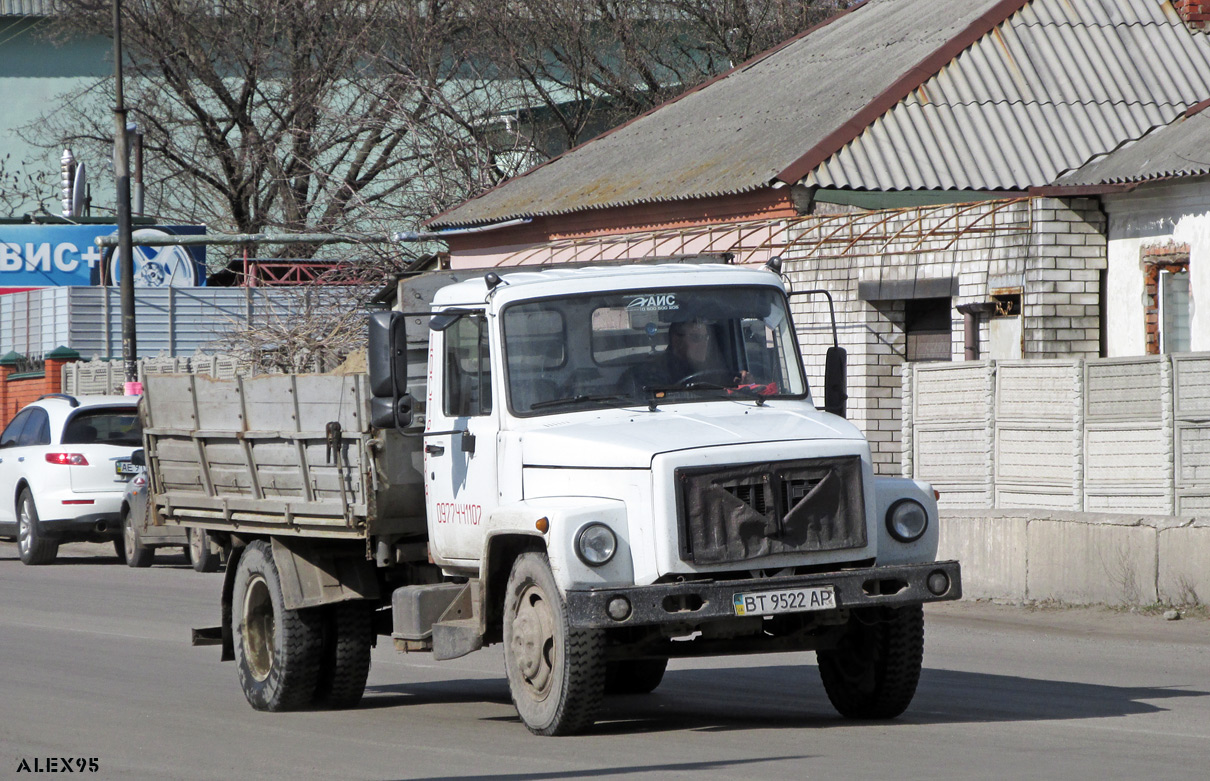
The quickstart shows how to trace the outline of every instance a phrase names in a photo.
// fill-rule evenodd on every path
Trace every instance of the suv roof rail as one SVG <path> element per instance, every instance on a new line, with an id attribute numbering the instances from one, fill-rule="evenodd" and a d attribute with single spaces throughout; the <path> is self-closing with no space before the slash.
<path id="1" fill-rule="evenodd" d="M 71 407 L 75 408 L 79 406 L 79 401 L 74 397 L 68 394 L 62 393 L 51 393 L 47 394 L 44 394 L 38 398 L 38 401 L 48 398 L 59 398 L 67 401 Z"/>

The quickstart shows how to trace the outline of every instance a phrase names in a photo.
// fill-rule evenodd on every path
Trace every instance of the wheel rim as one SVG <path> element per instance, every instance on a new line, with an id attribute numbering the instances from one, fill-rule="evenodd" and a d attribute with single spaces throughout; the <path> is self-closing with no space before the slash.
<path id="1" fill-rule="evenodd" d="M 555 617 L 550 604 L 542 590 L 533 583 L 527 585 L 517 602 L 512 624 L 511 650 L 518 669 L 529 693 L 536 699 L 544 699 L 551 691 L 557 659 L 555 649 Z"/>
<path id="2" fill-rule="evenodd" d="M 19 510 L 19 518 L 18 541 L 19 551 L 23 554 L 28 554 L 32 544 L 32 521 L 30 517 L 28 501 L 22 501 Z"/>
<path id="3" fill-rule="evenodd" d="M 273 641 L 275 626 L 275 619 L 269 589 L 266 581 L 260 576 L 256 576 L 250 580 L 244 598 L 243 645 L 248 670 L 257 681 L 264 681 L 268 676 L 273 664 Z"/>
<path id="4" fill-rule="evenodd" d="M 203 543 L 204 539 L 204 534 L 200 529 L 190 528 L 188 532 L 192 561 L 196 563 L 201 561 L 205 551 Z"/>

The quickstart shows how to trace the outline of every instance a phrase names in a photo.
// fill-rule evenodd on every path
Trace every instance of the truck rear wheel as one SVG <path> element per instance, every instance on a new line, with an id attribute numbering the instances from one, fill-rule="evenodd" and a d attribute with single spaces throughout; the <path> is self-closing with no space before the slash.
<path id="1" fill-rule="evenodd" d="M 313 701 L 318 707 L 334 709 L 352 708 L 358 704 L 363 695 L 371 662 L 371 651 L 375 636 L 373 626 L 373 605 L 363 601 L 351 601 L 333 604 L 325 612 L 323 649 L 318 682 Z"/>
<path id="2" fill-rule="evenodd" d="M 610 695 L 649 694 L 660 685 L 669 660 L 665 659 L 638 659 L 613 661 L 606 664 L 605 683 L 605 693 Z"/>
<path id="3" fill-rule="evenodd" d="M 507 585 L 504 601 L 503 633 L 505 664 L 513 702 L 525 726 L 537 735 L 572 735 L 592 724 L 604 691 L 604 636 L 600 630 L 571 629 L 565 607 L 544 553 L 527 552 L 515 560 Z"/>
<path id="4" fill-rule="evenodd" d="M 914 606 L 853 611 L 843 636 L 835 649 L 817 652 L 819 672 L 829 700 L 843 717 L 856 719 L 889 719 L 901 715 L 913 699 L 922 667 L 924 630 L 922 606 Z"/>
<path id="5" fill-rule="evenodd" d="M 239 682 L 249 703 L 257 710 L 280 711 L 301 708 L 311 703 L 317 685 L 322 647 L 322 613 L 314 609 L 290 610 L 285 609 L 279 577 L 269 543 L 262 541 L 255 541 L 248 545 L 239 560 L 233 588 L 232 630 Z"/>

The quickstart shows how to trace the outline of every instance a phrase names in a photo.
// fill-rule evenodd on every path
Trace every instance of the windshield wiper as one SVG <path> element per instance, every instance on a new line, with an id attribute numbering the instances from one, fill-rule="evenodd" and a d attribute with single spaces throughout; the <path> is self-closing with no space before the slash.
<path id="1" fill-rule="evenodd" d="M 593 402 L 623 400 L 634 401 L 628 396 L 617 394 L 580 394 L 575 396 L 557 399 L 543 400 L 530 405 L 531 410 L 552 406 L 567 404 L 575 404 L 587 402 Z"/>
<path id="2" fill-rule="evenodd" d="M 722 385 L 717 383 L 701 382 L 692 382 L 687 384 L 643 386 L 642 391 L 650 393 L 663 393 L 690 390 L 727 390 L 728 386 Z"/>

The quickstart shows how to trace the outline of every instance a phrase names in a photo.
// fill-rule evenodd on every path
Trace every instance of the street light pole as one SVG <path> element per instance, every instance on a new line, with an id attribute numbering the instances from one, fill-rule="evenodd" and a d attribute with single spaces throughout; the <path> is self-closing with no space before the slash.
<path id="1" fill-rule="evenodd" d="M 113 13 L 115 74 L 114 143 L 114 161 L 117 207 L 121 323 L 123 355 L 127 393 L 132 391 L 131 383 L 137 383 L 137 346 L 135 324 L 134 281 L 129 160 L 129 149 L 127 139 L 126 109 L 124 105 L 123 86 L 121 24 L 121 0 L 113 0 Z"/>

